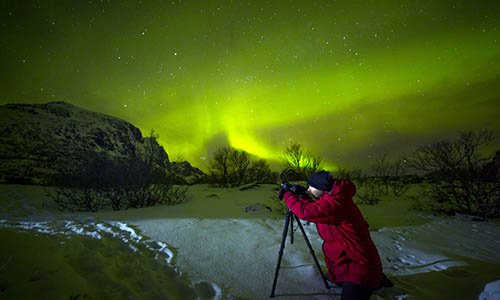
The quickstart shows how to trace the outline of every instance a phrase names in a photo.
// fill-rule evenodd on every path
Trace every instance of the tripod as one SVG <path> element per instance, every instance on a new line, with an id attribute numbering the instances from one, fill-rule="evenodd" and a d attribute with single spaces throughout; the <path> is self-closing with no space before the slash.
<path id="1" fill-rule="evenodd" d="M 283 254 L 289 225 L 291 224 L 290 229 L 290 234 L 291 244 L 293 244 L 293 222 L 294 218 L 295 218 L 302 233 L 311 254 L 322 277 L 324 282 L 327 289 L 331 289 L 327 282 L 326 278 L 322 271 L 308 238 L 299 218 L 288 209 L 288 211 L 285 220 L 283 233 L 281 245 L 279 252 L 279 256 L 275 272 L 272 289 L 270 297 L 274 299 L 275 292 L 279 271 L 281 265 L 281 261 Z"/>

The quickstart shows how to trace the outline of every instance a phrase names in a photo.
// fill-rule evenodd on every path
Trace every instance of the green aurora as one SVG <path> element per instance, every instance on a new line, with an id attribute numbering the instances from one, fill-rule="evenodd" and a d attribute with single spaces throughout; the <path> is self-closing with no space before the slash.
<path id="1" fill-rule="evenodd" d="M 131 122 L 147 135 L 152 128 L 161 136 L 159 140 L 173 160 L 182 156 L 195 166 L 206 169 L 208 159 L 218 147 L 230 145 L 272 162 L 278 160 L 287 142 L 295 141 L 324 159 L 326 167 L 366 167 L 375 156 L 387 153 L 394 157 L 432 140 L 454 136 L 460 131 L 488 128 L 495 133 L 498 148 L 500 133 L 500 4 L 497 0 L 474 1 L 152 1 L 1 1 L 1 103 L 44 103 L 52 101 L 66 101 L 84 108 L 112 115 Z"/>

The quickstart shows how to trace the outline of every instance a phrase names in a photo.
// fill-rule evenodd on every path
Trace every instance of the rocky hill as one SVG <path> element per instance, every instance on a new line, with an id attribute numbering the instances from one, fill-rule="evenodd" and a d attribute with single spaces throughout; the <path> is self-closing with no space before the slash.
<path id="1" fill-rule="evenodd" d="M 125 160 L 131 157 L 145 155 L 146 148 L 155 147 L 159 155 L 158 160 L 171 172 L 179 171 L 179 174 L 170 174 L 180 182 L 190 183 L 204 176 L 203 172 L 187 163 L 180 168 L 170 162 L 167 154 L 154 138 L 144 138 L 138 128 L 123 120 L 107 115 L 86 110 L 64 102 L 54 102 L 45 104 L 7 104 L 0 107 L 0 182 L 38 184 L 45 183 L 46 179 L 55 174 L 76 174 L 91 158 L 97 154 L 110 160 Z"/>
<path id="2" fill-rule="evenodd" d="M 192 167 L 188 161 L 184 161 L 182 162 L 171 162 L 169 165 L 169 172 L 174 182 L 182 184 L 203 183 L 206 178 L 206 174 L 201 171 L 200 169 Z"/>

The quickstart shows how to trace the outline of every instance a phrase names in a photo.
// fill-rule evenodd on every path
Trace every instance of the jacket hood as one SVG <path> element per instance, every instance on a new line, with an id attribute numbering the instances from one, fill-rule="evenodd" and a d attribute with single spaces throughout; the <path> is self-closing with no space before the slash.
<path id="1" fill-rule="evenodd" d="M 335 180 L 332 189 L 328 194 L 329 196 L 333 197 L 352 198 L 356 193 L 356 188 L 353 182 L 350 181 L 346 179 L 337 179 L 339 180 Z"/>

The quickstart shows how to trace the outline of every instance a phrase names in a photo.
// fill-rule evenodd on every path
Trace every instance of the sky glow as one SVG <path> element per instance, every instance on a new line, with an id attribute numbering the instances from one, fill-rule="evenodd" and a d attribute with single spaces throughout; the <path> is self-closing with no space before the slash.
<path id="1" fill-rule="evenodd" d="M 52 101 L 66 101 L 84 108 L 112 115 L 131 122 L 146 135 L 154 128 L 172 160 L 181 155 L 195 166 L 205 169 L 209 158 L 218 147 L 230 145 L 272 162 L 279 158 L 286 144 L 293 140 L 323 159 L 327 168 L 368 166 L 373 158 L 385 153 L 395 158 L 421 143 L 454 136 L 461 130 L 491 129 L 497 137 L 495 147 L 499 146 L 500 82 L 500 5 L 498 1 L 126 1 L 7 1 L 2 3 L 2 46 L 1 103 L 44 103 Z"/>

